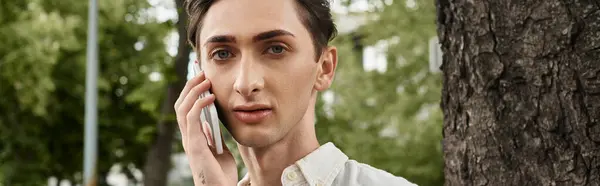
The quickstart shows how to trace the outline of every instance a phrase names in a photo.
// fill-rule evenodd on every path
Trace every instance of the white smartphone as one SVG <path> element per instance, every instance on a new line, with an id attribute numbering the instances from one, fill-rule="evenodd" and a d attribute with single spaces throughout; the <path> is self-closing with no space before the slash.
<path id="1" fill-rule="evenodd" d="M 211 132 L 216 150 L 218 155 L 223 153 L 223 149 L 222 138 L 220 128 L 220 123 L 215 105 L 212 103 L 202 109 L 201 114 L 201 122 L 207 122 L 211 128 Z M 198 61 L 195 61 L 193 65 L 194 76 L 197 76 L 200 72 L 201 70 L 200 65 Z M 210 94 L 210 91 L 206 91 L 206 92 L 201 93 L 200 98 L 204 98 Z"/>

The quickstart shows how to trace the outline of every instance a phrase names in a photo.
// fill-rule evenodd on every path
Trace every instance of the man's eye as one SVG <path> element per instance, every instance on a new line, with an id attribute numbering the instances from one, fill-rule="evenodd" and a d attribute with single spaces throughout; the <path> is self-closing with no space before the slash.
<path id="1" fill-rule="evenodd" d="M 284 52 L 285 50 L 285 48 L 281 46 L 275 45 L 277 46 L 273 46 L 269 47 L 267 52 L 274 54 L 280 54 Z"/>
<path id="2" fill-rule="evenodd" d="M 213 53 L 213 58 L 215 58 L 217 60 L 223 60 L 231 57 L 232 54 L 229 51 L 225 50 L 220 50 Z"/>

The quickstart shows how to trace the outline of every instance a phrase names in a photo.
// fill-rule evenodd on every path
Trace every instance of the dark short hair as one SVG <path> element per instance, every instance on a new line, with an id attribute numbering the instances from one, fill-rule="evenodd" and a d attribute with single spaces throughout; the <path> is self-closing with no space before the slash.
<path id="1" fill-rule="evenodd" d="M 295 0 L 299 8 L 297 12 L 303 24 L 309 31 L 311 34 L 317 61 L 322 51 L 337 34 L 337 30 L 333 21 L 330 9 L 330 5 L 328 0 Z M 185 8 L 189 18 L 187 33 L 188 41 L 195 49 L 197 46 L 197 38 L 200 34 L 199 33 L 205 15 L 212 4 L 218 0 L 185 0 Z"/>

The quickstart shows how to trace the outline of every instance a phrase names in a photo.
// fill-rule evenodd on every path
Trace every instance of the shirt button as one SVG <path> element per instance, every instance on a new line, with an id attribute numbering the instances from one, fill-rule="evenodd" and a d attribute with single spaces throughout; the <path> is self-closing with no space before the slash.
<path id="1" fill-rule="evenodd" d="M 289 181 L 293 181 L 297 179 L 297 175 L 296 172 L 291 172 L 287 174 L 287 177 Z"/>
<path id="2" fill-rule="evenodd" d="M 315 185 L 318 186 L 323 186 L 323 184 L 319 182 Z"/>

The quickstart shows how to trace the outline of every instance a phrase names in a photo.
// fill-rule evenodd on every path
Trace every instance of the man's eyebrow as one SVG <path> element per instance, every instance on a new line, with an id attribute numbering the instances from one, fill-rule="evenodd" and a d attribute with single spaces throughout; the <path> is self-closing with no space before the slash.
<path id="1" fill-rule="evenodd" d="M 295 37 L 293 34 L 287 31 L 279 29 L 275 29 L 277 30 L 272 30 L 264 32 L 261 33 L 253 37 L 253 42 L 257 42 L 269 39 L 280 36 L 288 35 L 294 37 Z M 235 37 L 230 35 L 217 35 L 209 38 L 207 40 L 204 45 L 206 45 L 210 43 L 235 43 L 236 41 Z"/>
<path id="2" fill-rule="evenodd" d="M 294 37 L 295 37 L 293 34 L 287 31 L 279 29 L 275 29 L 277 30 L 274 30 L 263 32 L 253 37 L 253 42 L 257 42 L 273 38 L 275 37 L 288 35 Z"/>
<path id="3" fill-rule="evenodd" d="M 206 45 L 210 43 L 235 43 L 236 41 L 235 37 L 228 35 L 215 35 L 217 36 L 213 36 L 209 38 L 208 38 L 204 45 Z"/>

